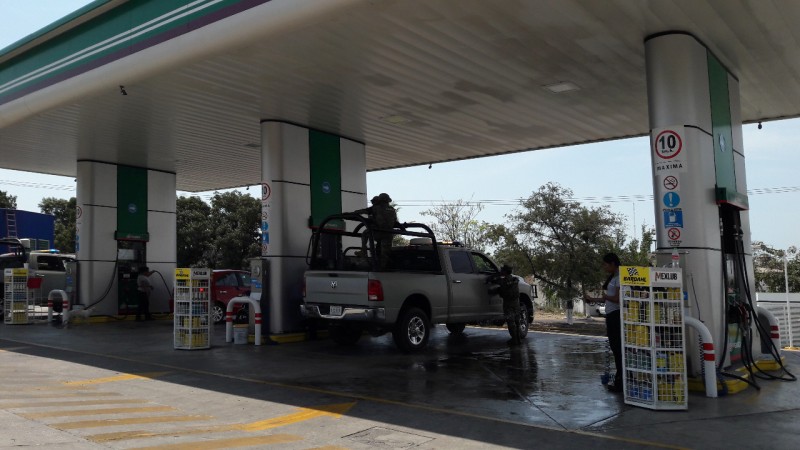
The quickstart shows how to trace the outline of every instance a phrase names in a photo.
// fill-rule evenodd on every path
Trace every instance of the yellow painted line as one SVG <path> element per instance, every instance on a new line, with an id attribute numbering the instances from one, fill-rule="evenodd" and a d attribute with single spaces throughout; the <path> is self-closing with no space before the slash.
<path id="1" fill-rule="evenodd" d="M 94 415 L 117 414 L 143 413 L 173 411 L 177 409 L 170 406 L 152 406 L 150 407 L 125 408 L 86 409 L 65 411 L 52 411 L 37 413 L 23 414 L 20 416 L 30 419 L 36 419 L 52 417 L 68 417 Z"/>
<path id="2" fill-rule="evenodd" d="M 252 423 L 239 425 L 235 429 L 252 432 L 266 430 L 272 428 L 284 426 L 319 417 L 328 416 L 338 419 L 355 405 L 356 402 L 336 404 L 312 408 L 301 408 L 301 411 L 296 413 Z"/>
<path id="3" fill-rule="evenodd" d="M 19 399 L 43 399 L 66 398 L 102 397 L 121 396 L 122 394 L 115 392 L 102 392 L 98 391 L 82 392 L 73 392 L 68 393 L 48 394 L 31 395 L 33 394 L 22 394 L 24 393 L 10 395 L 4 394 L 3 395 L 4 400 Z"/>
<path id="4" fill-rule="evenodd" d="M 233 448 L 290 443 L 299 441 L 303 439 L 301 436 L 285 434 L 279 434 L 277 435 L 248 437 L 224 439 L 220 440 L 190 442 L 178 444 L 154 446 L 150 447 L 139 447 L 138 450 L 208 450 Z"/>
<path id="5" fill-rule="evenodd" d="M 90 400 L 68 401 L 33 402 L 7 403 L 0 403 L 0 409 L 25 408 L 50 407 L 88 406 L 116 404 L 135 404 L 148 403 L 148 400 L 136 399 L 119 399 L 117 400 Z"/>
<path id="6" fill-rule="evenodd" d="M 213 416 L 199 415 L 186 415 L 182 416 L 159 416 L 117 419 L 93 420 L 50 424 L 51 427 L 63 430 L 91 428 L 106 427 L 122 425 L 158 423 L 183 422 L 209 420 L 213 419 Z"/>
<path id="7" fill-rule="evenodd" d="M 143 430 L 98 434 L 85 437 L 87 439 L 96 443 L 114 441 L 169 436 L 217 433 L 235 431 L 255 432 L 289 425 L 314 418 L 327 416 L 337 419 L 350 410 L 357 402 L 336 404 L 305 408 L 301 408 L 299 412 L 262 421 L 240 424 L 223 425 L 210 427 L 198 427 L 172 431 L 160 432 L 153 432 Z"/>
<path id="8" fill-rule="evenodd" d="M 69 391 L 73 392 L 78 391 L 94 391 L 95 387 L 90 387 L 79 385 L 67 385 L 63 384 L 29 386 L 11 389 L 2 389 L 0 392 L 6 391 L 7 392 L 27 392 L 50 391 Z"/>
<path id="9" fill-rule="evenodd" d="M 63 382 L 63 384 L 67 386 L 81 386 L 99 384 L 122 381 L 139 380 L 147 380 L 159 377 L 169 373 L 170 372 L 150 372 L 152 373 L 132 374 L 124 374 L 115 376 L 78 381 Z"/>

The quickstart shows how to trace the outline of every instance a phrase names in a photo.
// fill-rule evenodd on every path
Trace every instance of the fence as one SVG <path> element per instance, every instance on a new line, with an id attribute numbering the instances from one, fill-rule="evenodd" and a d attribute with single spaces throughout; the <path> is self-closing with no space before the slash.
<path id="1" fill-rule="evenodd" d="M 781 344 L 782 347 L 794 347 L 795 342 L 800 344 L 800 294 L 796 293 L 789 293 L 787 303 L 787 294 L 783 293 L 756 293 L 757 305 L 764 308 L 769 311 L 775 316 L 779 323 Z"/>

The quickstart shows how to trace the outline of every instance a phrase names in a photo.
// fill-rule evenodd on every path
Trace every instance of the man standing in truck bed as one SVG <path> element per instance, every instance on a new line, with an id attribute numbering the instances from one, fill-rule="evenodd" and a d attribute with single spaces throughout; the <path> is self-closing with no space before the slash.
<path id="1" fill-rule="evenodd" d="M 373 197 L 371 201 L 372 205 L 371 207 L 355 211 L 355 213 L 362 214 L 367 214 L 372 221 L 375 227 L 380 230 L 392 230 L 397 222 L 397 216 L 395 208 L 391 204 L 392 199 L 387 193 L 381 193 L 380 195 Z M 389 232 L 379 231 L 373 232 L 381 269 L 385 269 L 388 264 L 388 260 L 391 249 L 393 234 Z"/>
<path id="2" fill-rule="evenodd" d="M 491 294 L 499 294 L 503 300 L 503 309 L 509 331 L 511 338 L 507 344 L 516 346 L 521 344 L 520 331 L 521 326 L 520 319 L 521 313 L 519 299 L 519 290 L 517 278 L 512 275 L 512 268 L 507 264 L 502 266 L 499 274 L 491 276 L 488 281 L 497 286 L 490 289 Z"/>

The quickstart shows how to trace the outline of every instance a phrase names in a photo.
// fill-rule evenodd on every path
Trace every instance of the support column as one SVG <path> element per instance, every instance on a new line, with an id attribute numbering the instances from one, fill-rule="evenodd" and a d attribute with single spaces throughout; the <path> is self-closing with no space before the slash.
<path id="1" fill-rule="evenodd" d="M 136 303 L 126 300 L 136 296 L 130 293 L 131 284 L 135 285 L 136 270 L 145 265 L 162 274 L 165 284 L 157 274 L 152 277 L 154 289 L 150 304 L 151 313 L 169 312 L 169 300 L 176 264 L 176 225 L 175 174 L 165 172 L 93 161 L 77 161 L 77 188 L 76 253 L 79 263 L 78 304 L 92 308 L 92 315 L 123 315 L 135 313 Z"/>
<path id="2" fill-rule="evenodd" d="M 726 317 L 726 297 L 736 292 L 740 300 L 746 300 L 743 277 L 734 269 L 740 254 L 744 252 L 751 295 L 754 301 L 754 282 L 747 201 L 738 81 L 701 42 L 693 36 L 683 33 L 653 35 L 645 41 L 646 51 L 651 145 L 658 260 L 659 265 L 669 264 L 672 250 L 678 248 L 687 297 L 686 314 L 702 321 L 710 329 L 717 348 L 721 348 L 729 329 Z M 698 375 L 701 367 L 700 354 L 695 338 L 687 340 L 690 375 Z"/>
<path id="3" fill-rule="evenodd" d="M 326 216 L 366 207 L 366 168 L 365 149 L 363 144 L 334 135 L 278 121 L 263 121 L 261 125 L 262 135 L 262 256 L 269 263 L 269 287 L 265 286 L 262 295 L 262 310 L 266 311 L 270 334 L 277 334 L 302 330 L 302 322 L 298 307 L 302 302 L 303 273 L 306 269 L 305 259 L 312 228 L 320 223 Z"/>

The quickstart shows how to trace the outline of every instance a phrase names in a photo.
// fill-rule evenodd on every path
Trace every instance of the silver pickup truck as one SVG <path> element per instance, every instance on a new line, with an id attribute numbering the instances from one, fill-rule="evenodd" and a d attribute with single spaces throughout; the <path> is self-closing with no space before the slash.
<path id="1" fill-rule="evenodd" d="M 326 218 L 312 236 L 307 261 L 310 269 L 305 272 L 304 297 L 300 312 L 305 318 L 326 322 L 332 339 L 341 344 L 354 344 L 365 331 L 376 336 L 392 331 L 396 346 L 406 353 L 426 348 L 433 324 L 445 324 L 450 333 L 462 333 L 468 323 L 489 322 L 504 323 L 501 297 L 489 294 L 488 278 L 499 272 L 498 266 L 484 254 L 456 245 L 437 242 L 431 230 L 423 224 L 404 223 L 391 230 L 375 230 L 371 222 L 356 214 L 343 214 Z M 533 317 L 532 288 L 520 278 L 521 336 L 525 337 Z M 403 245 L 393 245 L 389 257 L 380 258 L 380 248 L 373 237 L 373 231 L 378 236 L 394 236 L 393 242 L 408 242 Z"/>

